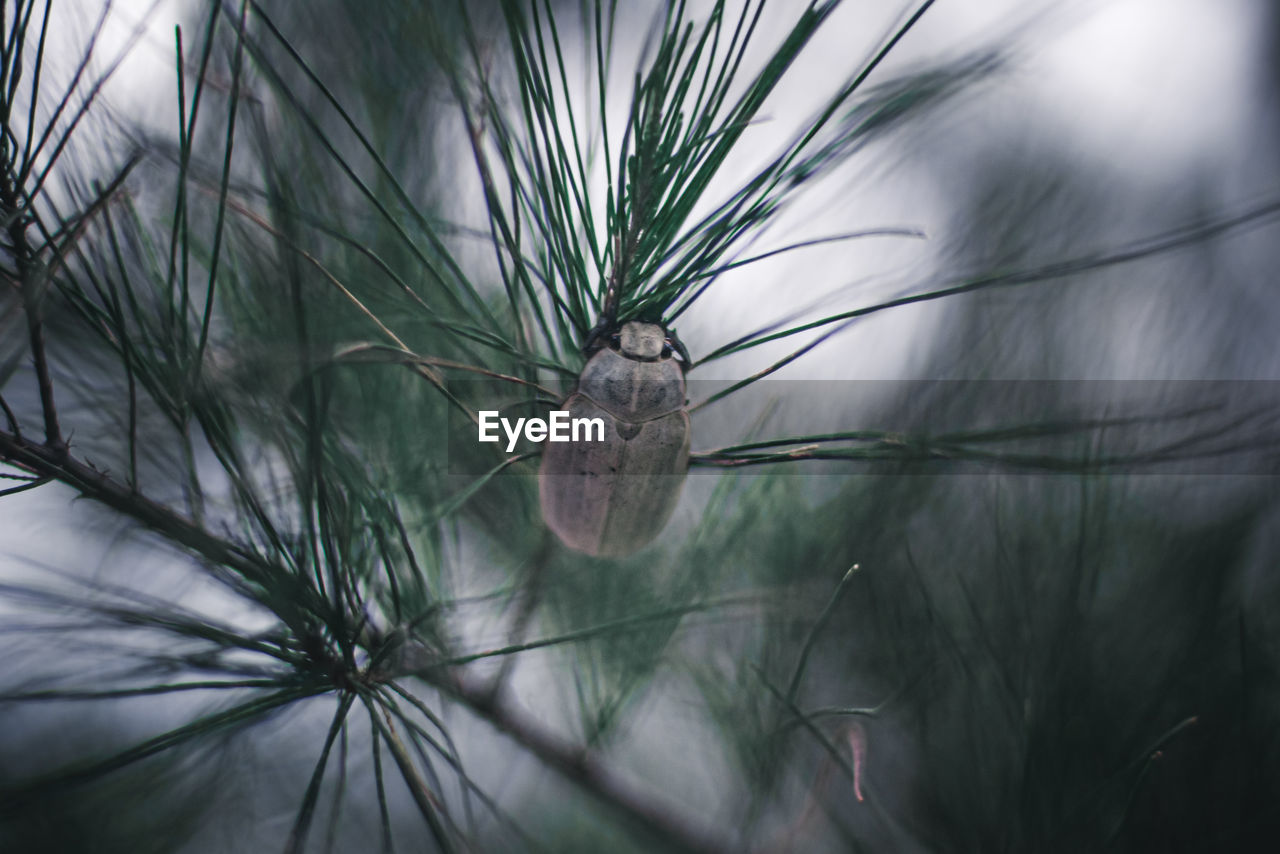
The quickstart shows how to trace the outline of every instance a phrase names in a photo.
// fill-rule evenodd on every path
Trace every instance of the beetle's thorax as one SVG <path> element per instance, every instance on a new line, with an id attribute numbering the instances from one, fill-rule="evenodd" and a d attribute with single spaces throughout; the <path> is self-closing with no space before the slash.
<path id="1" fill-rule="evenodd" d="M 682 366 L 666 351 L 665 334 L 661 326 L 630 321 L 620 329 L 618 349 L 606 348 L 594 353 L 580 376 L 577 390 L 618 419 L 633 424 L 658 418 L 685 408 L 685 385 Z"/>
<path id="2" fill-rule="evenodd" d="M 624 357 L 639 361 L 657 361 L 662 355 L 666 345 L 666 334 L 662 327 L 655 324 L 632 321 L 624 324 L 619 333 L 619 350 Z"/>

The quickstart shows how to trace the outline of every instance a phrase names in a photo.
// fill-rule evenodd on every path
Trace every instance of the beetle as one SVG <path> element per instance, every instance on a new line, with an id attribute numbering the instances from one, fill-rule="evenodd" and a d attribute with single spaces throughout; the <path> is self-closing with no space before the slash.
<path id="1" fill-rule="evenodd" d="M 689 360 L 677 338 L 658 324 L 630 320 L 613 334 L 592 333 L 588 347 L 594 350 L 577 381 L 576 389 L 560 405 L 573 418 L 602 418 L 605 423 L 604 440 L 544 444 L 539 477 L 540 502 L 545 523 L 568 547 L 594 556 L 625 557 L 652 541 L 665 525 L 674 508 L 687 474 L 690 446 L 690 430 L 684 370 Z"/>

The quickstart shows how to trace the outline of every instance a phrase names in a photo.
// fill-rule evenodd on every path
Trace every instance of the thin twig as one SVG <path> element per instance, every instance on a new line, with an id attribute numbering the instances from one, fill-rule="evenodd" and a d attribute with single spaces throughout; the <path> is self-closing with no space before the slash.
<path id="1" fill-rule="evenodd" d="M 541 760 L 660 843 L 658 850 L 673 852 L 723 852 L 729 850 L 722 842 L 678 817 L 670 806 L 656 803 L 599 761 L 593 752 L 569 743 L 541 725 L 533 717 L 518 712 L 494 696 L 489 681 L 476 681 L 458 670 L 433 682 Z"/>
<path id="2" fill-rule="evenodd" d="M 18 494 L 38 487 L 50 482 L 51 478 L 45 477 L 41 477 L 30 481 L 21 485 L 0 490 L 0 498 Z"/>
<path id="3" fill-rule="evenodd" d="M 415 802 L 440 846 L 443 850 L 449 850 L 449 838 L 439 814 L 442 810 L 442 805 L 417 772 L 412 759 L 400 738 L 395 731 L 389 715 L 385 722 L 379 717 L 379 711 L 384 712 L 377 700 L 361 695 L 376 730 L 386 740 L 388 747 Z"/>
<path id="4" fill-rule="evenodd" d="M 218 537 L 167 507 L 150 499 L 92 466 L 66 453 L 5 431 L 0 431 L 0 458 L 34 474 L 55 479 L 74 488 L 84 496 L 99 501 L 181 546 L 187 548 L 214 564 L 229 567 L 250 582 L 267 585 L 278 592 L 272 603 L 282 619 L 297 631 L 302 632 L 308 621 L 303 618 L 316 607 L 325 610 L 323 602 L 315 602 L 314 592 L 301 583 L 287 569 L 268 563 L 242 547 Z"/>
<path id="5" fill-rule="evenodd" d="M 854 563 L 842 577 L 824 609 L 813 625 L 803 645 L 785 694 L 788 703 L 794 703 L 810 655 L 821 633 L 828 623 L 844 593 L 859 568 L 859 564 Z"/>
<path id="6" fill-rule="evenodd" d="M 44 338 L 40 293 L 36 284 L 48 281 L 45 277 L 35 274 L 35 257 L 27 237 L 28 217 L 20 212 L 20 204 L 16 190 L 7 173 L 0 187 L 0 209 L 8 221 L 8 233 L 21 291 L 21 297 L 27 320 L 29 341 L 35 368 L 44 422 L 46 443 L 51 448 L 64 453 L 66 447 L 61 436 Z"/>
<path id="7" fill-rule="evenodd" d="M 515 616 L 508 637 L 508 646 L 516 646 L 523 643 L 534 615 L 541 600 L 546 576 L 546 568 L 554 552 L 554 540 L 548 531 L 544 530 L 539 546 L 532 558 Z M 515 656 L 502 657 L 502 664 L 492 683 L 492 689 L 496 696 L 500 694 L 507 683 L 516 662 Z"/>
<path id="8" fill-rule="evenodd" d="M 19 423 L 13 411 L 4 399 L 0 394 L 0 409 L 4 414 L 8 422 L 10 431 L 16 436 L 20 436 L 21 434 Z"/>

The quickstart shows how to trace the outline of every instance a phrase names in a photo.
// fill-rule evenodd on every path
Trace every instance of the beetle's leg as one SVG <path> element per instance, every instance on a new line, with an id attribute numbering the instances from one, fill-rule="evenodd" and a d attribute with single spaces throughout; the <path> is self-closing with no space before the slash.
<path id="1" fill-rule="evenodd" d="M 674 329 L 667 329 L 667 336 L 673 348 L 680 357 L 683 363 L 684 368 L 687 370 L 692 363 L 691 357 Z"/>
<path id="2" fill-rule="evenodd" d="M 601 317 L 588 333 L 582 347 L 582 351 L 587 354 L 591 354 L 607 345 L 609 325 L 605 318 Z"/>

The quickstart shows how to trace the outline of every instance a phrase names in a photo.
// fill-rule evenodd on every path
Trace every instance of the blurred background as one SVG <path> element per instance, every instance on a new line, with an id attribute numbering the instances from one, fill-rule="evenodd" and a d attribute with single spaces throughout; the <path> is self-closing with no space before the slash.
<path id="1" fill-rule="evenodd" d="M 625 560 L 591 559 L 558 546 L 541 525 L 532 467 L 480 480 L 449 469 L 440 392 L 395 360 L 334 366 L 324 356 L 378 338 L 371 315 L 419 354 L 474 361 L 454 305 L 505 305 L 481 184 L 458 105 L 457 49 L 468 29 L 454 3 L 257 2 L 236 39 L 241 4 L 85 0 L 50 7 L 34 125 L 20 93 L 10 114 L 19 143 L 33 127 L 76 128 L 50 164 L 36 209 L 51 223 L 71 224 L 136 155 L 118 194 L 79 228 L 42 309 L 62 425 L 75 457 L 266 563 L 309 553 L 359 593 L 360 611 L 331 615 L 292 588 L 239 581 L 205 551 L 62 478 L 0 500 L 0 851 L 672 850 L 679 845 L 738 851 L 1272 851 L 1280 790 L 1275 415 L 1280 302 L 1272 292 L 1280 192 L 1280 15 L 1262 0 L 938 1 L 867 81 L 895 95 L 893 117 L 785 208 L 752 253 L 866 228 L 917 228 L 925 238 L 872 237 L 789 251 L 727 273 L 678 323 L 695 361 L 752 331 L 990 278 L 996 285 L 862 316 L 767 379 L 692 413 L 694 453 L 761 439 L 859 430 L 936 436 L 1138 416 L 1143 420 L 1065 432 L 1022 458 L 841 460 L 693 470 L 659 542 Z M 839 4 L 780 82 L 710 188 L 721 199 L 775 154 L 917 7 L 890 0 Z M 538 5 L 561 24 L 573 98 L 625 116 L 637 63 L 648 63 L 661 2 L 619 4 L 607 92 L 595 92 L 589 2 Z M 41 407 L 19 287 L 0 294 L 0 392 L 27 434 L 40 435 Z M 360 668 L 455 660 L 465 678 L 501 684 L 507 719 L 478 694 L 433 677 L 354 687 L 325 670 L 312 636 Z M 782 339 L 698 367 L 688 384 L 694 404 L 815 339 Z M 497 93 L 511 92 L 506 4 L 474 2 L 467 11 Z M 803 4 L 766 5 L 745 64 L 761 63 Z M 180 336 L 165 295 L 190 275 L 194 324 Z M 561 767 L 521 720 L 606 774 Z M 490 371 L 529 370 L 518 354 L 482 352 Z M 184 131 L 209 32 L 199 123 Z M 201 335 L 207 279 L 219 288 Z M 182 118 L 174 26 L 182 28 Z M 265 690 L 280 700 L 244 709 Z"/>

